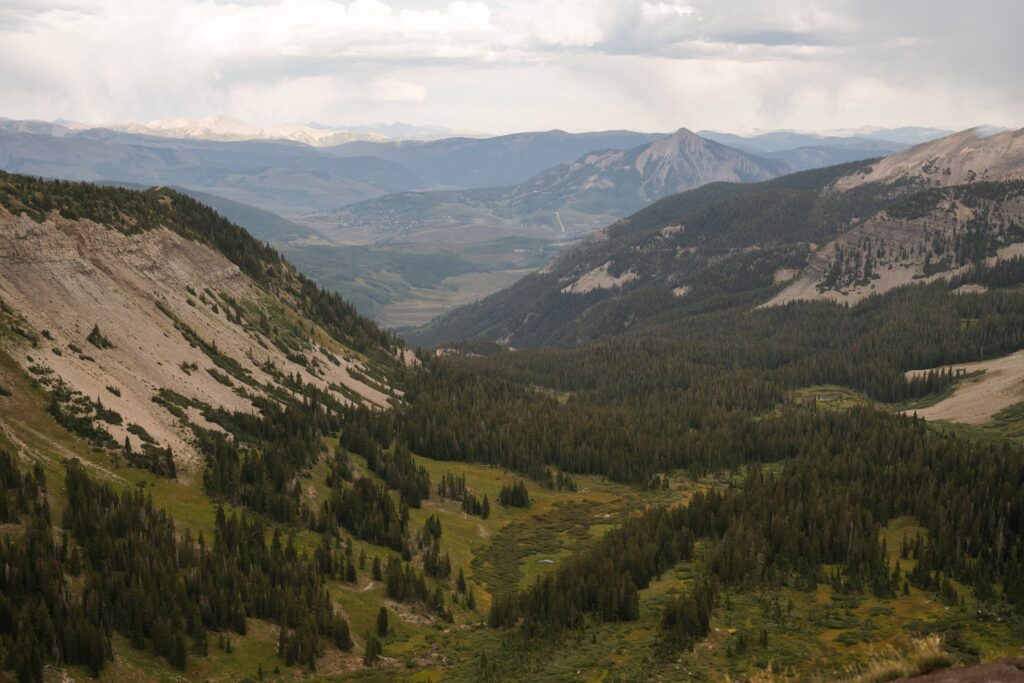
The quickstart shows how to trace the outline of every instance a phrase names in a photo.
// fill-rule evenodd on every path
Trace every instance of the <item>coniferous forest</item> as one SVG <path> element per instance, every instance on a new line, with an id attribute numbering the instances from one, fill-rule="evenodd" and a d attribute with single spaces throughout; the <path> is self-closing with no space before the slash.
<path id="1" fill-rule="evenodd" d="M 41 681 L 48 666 L 96 677 L 118 677 L 128 660 L 196 679 L 247 657 L 245 677 L 363 674 L 381 681 L 441 673 L 452 680 L 559 680 L 589 657 L 619 657 L 624 679 L 683 678 L 680 667 L 699 667 L 702 676 L 767 674 L 773 656 L 799 679 L 813 656 L 836 672 L 893 632 L 904 638 L 935 637 L 951 661 L 971 662 L 1007 653 L 1024 631 L 1024 462 L 1017 404 L 1000 413 L 1000 423 L 968 429 L 925 421 L 913 413 L 949 396 L 971 377 L 940 366 L 1000 358 L 1024 348 L 1020 258 L 978 265 L 954 278 L 900 288 L 849 306 L 820 301 L 757 309 L 733 301 L 587 343 L 516 350 L 476 341 L 402 360 L 392 353 L 402 344 L 288 268 L 275 252 L 178 197 L 170 214 L 155 194 L 3 176 L 3 205 L 42 215 L 51 210 L 101 221 L 131 235 L 173 221 L 174 230 L 218 247 L 265 289 L 289 295 L 304 317 L 297 329 L 330 335 L 378 373 L 354 376 L 373 386 L 391 383 L 386 405 L 358 402 L 312 373 L 285 375 L 265 361 L 259 378 L 169 310 L 159 309 L 178 333 L 209 357 L 251 411 L 217 406 L 169 385 L 154 392 L 149 408 L 180 420 L 194 462 L 162 449 L 143 463 L 109 434 L 123 420 L 101 400 L 77 394 L 51 373 L 22 371 L 6 349 L 0 371 L 0 656 L 3 668 L 20 681 Z M 48 343 L 4 304 L 3 347 L 39 356 Z M 96 325 L 95 353 L 118 351 Z M 835 406 L 806 397 L 839 392 L 849 401 Z M 60 441 L 34 441 L 48 428 Z"/>

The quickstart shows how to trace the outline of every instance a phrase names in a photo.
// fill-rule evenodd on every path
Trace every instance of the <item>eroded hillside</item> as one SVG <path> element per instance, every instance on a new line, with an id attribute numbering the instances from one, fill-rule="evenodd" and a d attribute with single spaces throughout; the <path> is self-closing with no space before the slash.
<path id="1" fill-rule="evenodd" d="M 176 465 L 192 471 L 200 460 L 192 443 L 191 425 L 216 429 L 203 416 L 205 407 L 257 413 L 254 401 L 294 396 L 296 385 L 312 385 L 342 404 L 360 403 L 385 408 L 397 393 L 390 389 L 380 367 L 391 352 L 381 349 L 357 351 L 308 318 L 300 308 L 330 310 L 314 300 L 284 263 L 273 264 L 261 284 L 212 245 L 186 236 L 160 223 L 175 224 L 171 211 L 175 202 L 192 205 L 191 199 L 166 191 L 154 199 L 167 215 L 154 214 L 144 230 L 139 217 L 123 211 L 121 229 L 84 218 L 65 218 L 56 209 L 44 212 L 14 205 L 9 176 L 5 204 L 21 213 L 0 206 L 0 291 L 5 325 L 18 333 L 5 336 L 5 351 L 55 395 L 55 410 L 68 421 L 80 417 L 94 420 L 90 439 L 96 445 L 150 453 L 169 448 Z M 239 257 L 254 273 L 256 264 Z M 371 343 L 357 334 L 351 341 Z"/>
<path id="2" fill-rule="evenodd" d="M 862 221 L 814 252 L 799 277 L 771 300 L 769 306 L 797 300 L 820 299 L 852 303 L 906 284 L 949 278 L 962 274 L 980 262 L 992 263 L 1024 253 L 1024 182 L 978 183 L 931 190 L 916 194 Z"/>
<path id="3" fill-rule="evenodd" d="M 858 173 L 849 175 L 836 181 L 835 189 L 846 190 L 865 184 L 876 182 L 891 183 L 909 180 L 920 186 L 949 186 L 975 182 L 1017 180 L 1024 178 L 1024 129 L 1005 132 L 982 138 L 978 129 L 969 129 L 936 140 L 924 143 L 885 158 Z"/>

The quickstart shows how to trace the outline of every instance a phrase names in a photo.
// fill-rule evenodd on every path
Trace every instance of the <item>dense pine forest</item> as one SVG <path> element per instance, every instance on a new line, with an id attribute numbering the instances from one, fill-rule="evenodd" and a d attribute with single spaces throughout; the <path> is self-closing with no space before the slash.
<path id="1" fill-rule="evenodd" d="M 613 621 L 636 619 L 636 592 L 676 562 L 692 556 L 695 539 L 715 539 L 709 553 L 708 574 L 717 585 L 751 588 L 766 584 L 785 584 L 812 591 L 819 582 L 831 581 L 838 591 L 892 597 L 910 579 L 938 593 L 952 577 L 990 600 L 997 597 L 993 586 L 1002 585 L 1001 597 L 1019 610 L 1024 609 L 1024 502 L 1020 494 L 1024 481 L 1024 459 L 1019 448 L 993 448 L 935 434 L 919 421 L 858 409 L 848 413 L 817 415 L 796 412 L 780 416 L 779 445 L 790 453 L 780 473 L 770 476 L 753 467 L 735 491 L 697 493 L 685 507 L 655 510 L 606 535 L 600 542 L 520 594 L 506 596 L 495 604 L 490 617 L 493 625 L 510 625 L 522 617 L 527 635 L 583 627 L 586 616 Z M 914 575 L 889 571 L 877 531 L 891 518 L 910 514 L 921 521 L 929 536 L 925 546 L 918 548 Z M 831 577 L 822 570 L 825 563 L 839 568 Z M 987 493 L 981 500 L 971 493 L 976 485 Z M 942 598 L 957 603 L 955 592 Z"/>
<path id="2" fill-rule="evenodd" d="M 397 415 L 412 450 L 433 458 L 493 462 L 544 481 L 553 467 L 566 472 L 601 474 L 617 481 L 643 484 L 656 474 L 682 468 L 697 474 L 752 461 L 772 462 L 788 458 L 790 445 L 775 445 L 776 423 L 759 417 L 788 402 L 791 390 L 817 384 L 836 384 L 856 388 L 875 400 L 889 403 L 914 400 L 943 392 L 958 378 L 947 372 L 930 372 L 908 380 L 905 371 L 1001 356 L 1024 346 L 1024 301 L 1016 291 L 995 289 L 983 295 L 957 295 L 946 282 L 895 291 L 850 309 L 827 303 L 798 303 L 766 310 L 712 312 L 681 324 L 671 323 L 653 333 L 621 337 L 574 349 L 529 349 L 508 353 L 486 345 L 468 344 L 465 356 L 424 359 L 426 371 L 409 377 L 409 406 Z M 996 284 L 997 278 L 986 269 L 972 276 Z M 500 425 L 499 429 L 475 429 L 479 424 Z"/>

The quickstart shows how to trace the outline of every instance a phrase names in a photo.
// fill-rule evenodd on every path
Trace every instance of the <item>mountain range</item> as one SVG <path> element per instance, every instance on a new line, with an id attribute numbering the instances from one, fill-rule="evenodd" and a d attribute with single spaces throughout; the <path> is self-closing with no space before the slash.
<path id="1" fill-rule="evenodd" d="M 0 168 L 34 175 L 139 187 L 164 186 L 201 198 L 267 241 L 284 247 L 300 268 L 324 278 L 368 313 L 392 325 L 422 324 L 431 316 L 495 291 L 537 264 L 537 259 L 662 197 L 711 182 L 758 182 L 796 170 L 887 155 L 903 149 L 903 144 L 871 135 L 890 135 L 890 130 L 842 136 L 778 132 L 747 137 L 717 135 L 727 145 L 682 129 L 671 135 L 617 131 L 575 134 L 557 130 L 479 138 L 360 140 L 330 146 L 331 127 L 314 124 L 304 127 L 258 127 L 219 117 L 194 121 L 179 119 L 104 128 L 61 122 L 0 120 Z M 382 132 L 391 135 L 430 135 L 443 132 L 393 125 Z M 934 135 L 935 130 L 892 131 L 894 138 Z M 355 273 L 344 264 L 358 263 L 372 244 L 374 257 Z M 283 139 L 236 139 L 301 134 L 312 144 Z M 368 127 L 357 134 L 379 135 Z"/>
<path id="2" fill-rule="evenodd" d="M 330 153 L 342 156 L 370 156 L 383 158 L 409 168 L 435 185 L 453 188 L 482 188 L 516 184 L 547 169 L 573 160 L 595 150 L 628 149 L 663 138 L 664 134 L 652 134 L 627 131 L 611 131 L 587 133 L 570 133 L 560 130 L 520 133 L 484 138 L 456 137 L 432 141 L 403 140 L 382 142 L 352 142 L 332 148 Z"/>
<path id="3" fill-rule="evenodd" d="M 144 122 L 92 124 L 61 119 L 51 122 L 33 120 L 23 121 L 0 118 L 0 127 L 27 132 L 46 132 L 53 135 L 62 136 L 82 131 L 101 129 L 144 135 L 188 139 L 227 141 L 260 140 L 287 140 L 315 146 L 329 146 L 357 140 L 371 140 L 380 141 L 393 139 L 420 140 L 449 137 L 458 133 L 447 128 L 436 126 L 421 126 L 399 123 L 351 126 L 337 126 L 318 123 L 257 125 L 222 115 L 192 119 L 180 117 Z"/>
<path id="4" fill-rule="evenodd" d="M 514 186 L 474 190 L 402 193 L 355 204 L 342 209 L 303 217 L 323 234 L 336 239 L 388 239 L 446 241 L 477 240 L 513 234 L 555 239 L 588 233 L 665 195 L 717 181 L 745 182 L 768 179 L 785 171 L 784 163 L 770 161 L 697 136 L 684 128 L 675 133 L 627 150 L 607 150 L 587 153 L 570 162 L 558 165 Z"/>
<path id="5" fill-rule="evenodd" d="M 1019 254 L 1024 246 L 1024 129 L 983 137 L 971 130 L 922 144 L 878 161 L 858 162 L 747 184 L 713 184 L 663 199 L 602 230 L 511 287 L 474 304 L 457 309 L 408 336 L 413 342 L 432 344 L 460 338 L 481 338 L 514 346 L 580 342 L 678 318 L 716 306 L 773 305 L 801 299 L 825 299 L 852 302 L 910 283 L 962 276 L 980 262 L 990 263 Z"/>
<path id="6" fill-rule="evenodd" d="M 0 119 L 0 169 L 64 179 L 158 185 L 175 185 L 245 203 L 290 217 L 319 209 L 331 209 L 372 197 L 408 190 L 442 186 L 483 187 L 499 182 L 519 182 L 550 166 L 568 161 L 593 149 L 635 145 L 659 136 L 626 132 L 571 134 L 555 131 L 479 139 L 454 138 L 431 142 L 408 140 L 397 143 L 353 143 L 337 146 L 316 146 L 280 139 L 207 139 L 169 121 L 158 135 L 143 126 L 124 126 L 120 129 L 72 127 L 53 123 Z M 199 121 L 198 131 L 206 130 Z M 231 136 L 209 134 L 214 138 Z"/>
<path id="7" fill-rule="evenodd" d="M 134 183 L 144 185 L 178 185 L 280 213 L 295 213 L 313 206 L 330 207 L 391 192 L 427 186 L 423 180 L 410 170 L 384 159 L 368 157 L 338 157 L 299 143 L 283 141 L 226 141 L 194 140 L 146 136 L 103 129 L 93 129 L 57 134 L 0 130 L 0 168 L 13 172 L 75 180 Z"/>
<path id="8" fill-rule="evenodd" d="M 698 169 L 708 159 L 682 159 L 699 148 L 693 141 L 675 150 L 669 142 L 652 148 L 639 159 L 616 158 L 610 151 L 639 155 L 645 145 L 674 136 L 624 131 L 573 134 L 558 130 L 487 137 L 451 137 L 429 141 L 415 138 L 445 134 L 444 129 L 403 125 L 353 127 L 346 133 L 361 139 L 341 138 L 340 128 L 318 124 L 257 126 L 225 117 L 199 119 L 169 119 L 140 124 L 89 125 L 66 121 L 49 122 L 0 119 L 0 167 L 9 171 L 80 180 L 178 186 L 262 208 L 292 219 L 300 216 L 313 231 L 331 220 L 322 213 L 387 194 L 446 188 L 453 190 L 489 190 L 478 195 L 429 194 L 417 200 L 416 215 L 431 220 L 462 212 L 482 221 L 532 234 L 561 222 L 569 232 L 585 231 L 622 216 L 653 198 L 699 184 L 703 178 L 718 179 L 718 171 Z M 747 167 L 761 167 L 751 178 L 761 179 L 765 168 L 774 174 L 889 154 L 902 148 L 901 143 L 884 139 L 885 129 L 866 136 L 822 136 L 813 134 L 773 133 L 747 137 L 707 132 L 707 138 L 748 154 Z M 379 211 L 399 217 L 409 197 L 385 200 Z M 371 205 L 353 210 L 352 222 L 363 212 L 372 216 L 378 209 Z M 630 163 L 643 163 L 643 172 L 622 174 Z M 720 179 L 742 179 L 746 170 L 722 175 Z M 481 203 L 493 204 L 491 215 L 481 215 Z M 437 203 L 436 212 L 421 208 Z"/>

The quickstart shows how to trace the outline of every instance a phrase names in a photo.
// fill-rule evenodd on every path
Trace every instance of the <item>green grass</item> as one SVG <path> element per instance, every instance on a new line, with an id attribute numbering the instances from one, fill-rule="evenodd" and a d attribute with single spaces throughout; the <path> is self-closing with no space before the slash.
<path id="1" fill-rule="evenodd" d="M 959 377 L 953 384 L 941 390 L 920 398 L 887 404 L 876 401 L 853 389 L 839 385 L 817 385 L 799 388 L 789 392 L 787 399 L 792 404 L 804 407 L 816 407 L 821 409 L 846 410 L 857 407 L 872 406 L 896 412 L 910 412 L 932 406 L 951 396 L 959 382 L 975 377 L 980 373 L 973 373 Z"/>
<path id="2" fill-rule="evenodd" d="M 849 388 L 837 385 L 816 385 L 790 391 L 788 398 L 791 403 L 805 407 L 810 407 L 814 406 L 820 409 L 827 409 L 844 410 L 856 407 L 871 405 L 872 401 L 861 393 Z"/>
<path id="3" fill-rule="evenodd" d="M 209 634 L 209 651 L 207 657 L 191 657 L 184 672 L 170 667 L 162 660 L 145 651 L 134 650 L 124 637 L 114 634 L 113 645 L 118 657 L 105 668 L 100 677 L 104 681 L 167 681 L 196 680 L 216 682 L 221 681 L 238 681 L 245 677 L 257 680 L 261 666 L 266 680 L 294 680 L 297 670 L 287 668 L 276 652 L 278 628 L 263 621 L 250 619 L 247 623 L 247 635 L 243 637 L 230 633 L 231 653 L 221 650 L 218 645 L 218 635 L 214 633 Z M 335 652 L 326 654 L 325 659 L 330 658 Z M 282 673 L 273 674 L 275 667 Z"/>
<path id="4" fill-rule="evenodd" d="M 1024 402 L 1020 402 L 1004 409 L 995 414 L 989 422 L 980 425 L 943 421 L 929 423 L 932 427 L 940 431 L 952 433 L 971 439 L 995 443 L 1011 443 L 1024 444 Z"/>
<path id="5" fill-rule="evenodd" d="M 559 247 L 545 240 L 523 238 L 438 246 L 415 244 L 355 245 L 291 245 L 282 247 L 283 254 L 302 271 L 329 289 L 339 292 L 362 312 L 373 317 L 383 325 L 393 327 L 421 324 L 457 305 L 481 298 L 542 265 L 559 251 Z"/>

